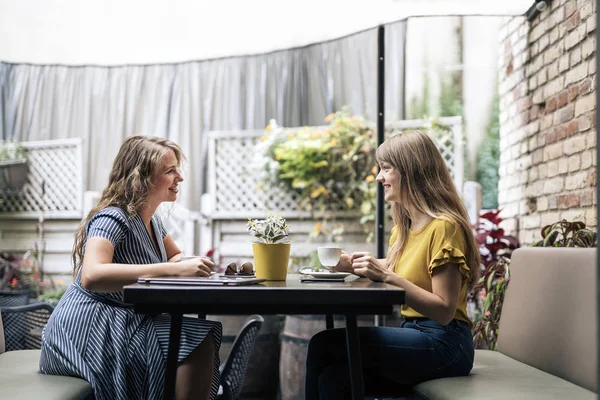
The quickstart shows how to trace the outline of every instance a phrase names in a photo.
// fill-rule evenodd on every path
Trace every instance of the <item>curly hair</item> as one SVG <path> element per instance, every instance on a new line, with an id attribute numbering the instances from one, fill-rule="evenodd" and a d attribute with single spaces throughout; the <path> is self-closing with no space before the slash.
<path id="1" fill-rule="evenodd" d="M 181 148 L 173 142 L 164 138 L 144 136 L 131 136 L 123 142 L 115 159 L 109 177 L 109 183 L 103 191 L 98 204 L 91 210 L 75 232 L 75 240 L 72 255 L 75 277 L 82 266 L 87 224 L 92 217 L 100 210 L 112 206 L 121 208 L 129 215 L 134 215 L 146 207 L 149 195 L 154 189 L 153 180 L 163 158 L 169 151 L 173 151 L 179 164 L 185 159 Z"/>

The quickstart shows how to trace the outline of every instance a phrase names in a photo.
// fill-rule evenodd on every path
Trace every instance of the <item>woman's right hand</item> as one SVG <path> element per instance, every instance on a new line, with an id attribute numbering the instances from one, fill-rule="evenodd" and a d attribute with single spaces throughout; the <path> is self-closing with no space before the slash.
<path id="1" fill-rule="evenodd" d="M 202 277 L 206 277 L 210 276 L 214 264 L 211 260 L 203 258 L 198 257 L 189 259 L 183 261 L 175 262 L 173 270 L 175 276 L 190 277 L 197 276 Z"/>
<path id="2" fill-rule="evenodd" d="M 343 250 L 337 265 L 333 267 L 334 270 L 340 272 L 345 272 L 354 273 L 354 270 L 352 266 L 351 256 L 345 252 Z"/>

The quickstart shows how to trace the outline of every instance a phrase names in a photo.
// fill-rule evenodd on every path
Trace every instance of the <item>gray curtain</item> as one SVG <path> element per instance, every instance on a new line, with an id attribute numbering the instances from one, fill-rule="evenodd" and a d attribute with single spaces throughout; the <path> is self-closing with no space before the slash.
<path id="1" fill-rule="evenodd" d="M 84 189 L 100 191 L 105 186 L 112 161 L 123 139 L 136 133 L 166 137 L 178 143 L 187 155 L 186 182 L 182 195 L 182 204 L 192 210 L 199 210 L 205 180 L 206 132 L 212 130 L 262 129 L 274 117 L 281 126 L 319 125 L 324 123 L 325 116 L 349 104 L 353 112 L 375 120 L 377 103 L 377 29 L 372 29 L 337 40 L 268 54 L 172 64 L 104 67 L 89 66 L 36 65 L 0 63 L 0 137 L 4 140 L 29 141 L 79 137 L 84 138 Z M 386 25 L 386 116 L 388 120 L 401 119 L 404 107 L 404 49 L 406 20 Z"/>

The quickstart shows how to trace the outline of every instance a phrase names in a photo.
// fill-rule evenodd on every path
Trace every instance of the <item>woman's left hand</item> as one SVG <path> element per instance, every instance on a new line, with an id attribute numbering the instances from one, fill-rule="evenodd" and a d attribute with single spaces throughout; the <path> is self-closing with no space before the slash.
<path id="1" fill-rule="evenodd" d="M 366 277 L 374 281 L 384 281 L 385 278 L 390 272 L 382 262 L 367 252 L 356 252 L 351 255 L 352 266 L 356 274 Z"/>

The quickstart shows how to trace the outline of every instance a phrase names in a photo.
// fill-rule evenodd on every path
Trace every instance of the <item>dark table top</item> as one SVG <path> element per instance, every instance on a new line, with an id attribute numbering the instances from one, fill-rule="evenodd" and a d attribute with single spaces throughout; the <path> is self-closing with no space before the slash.
<path id="1" fill-rule="evenodd" d="M 261 313 L 266 314 L 391 314 L 394 308 L 404 303 L 404 290 L 395 286 L 350 275 L 344 282 L 300 282 L 300 275 L 290 274 L 286 281 L 267 281 L 257 285 L 241 286 L 177 286 L 149 284 L 133 284 L 124 287 L 124 301 L 133 304 L 137 312 L 171 312 L 192 313 L 199 312 L 233 314 Z"/>

